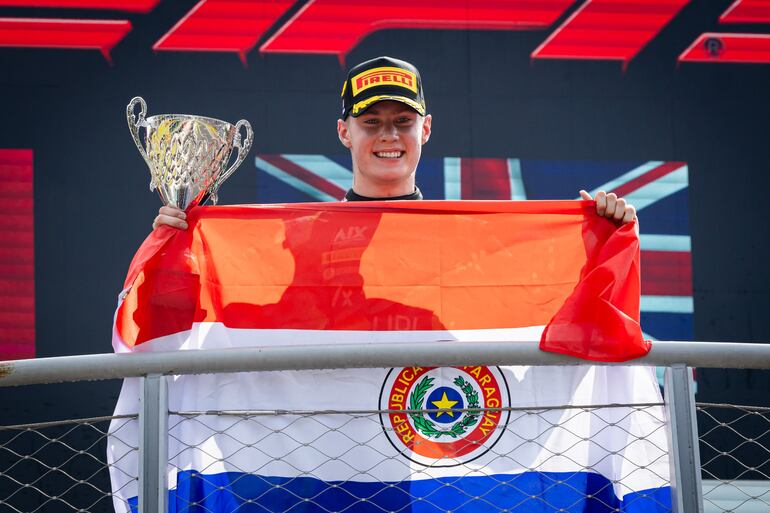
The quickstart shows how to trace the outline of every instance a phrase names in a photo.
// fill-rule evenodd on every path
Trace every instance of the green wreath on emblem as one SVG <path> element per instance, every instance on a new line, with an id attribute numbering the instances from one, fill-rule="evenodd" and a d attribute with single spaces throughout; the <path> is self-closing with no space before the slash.
<path id="1" fill-rule="evenodd" d="M 427 437 L 439 438 L 446 435 L 455 438 L 465 433 L 468 428 L 476 424 L 479 418 L 479 412 L 473 412 L 467 411 L 461 421 L 454 423 L 449 431 L 437 430 L 435 423 L 421 413 L 413 412 L 409 414 L 413 421 L 415 428 Z M 422 410 L 426 394 L 433 386 L 434 377 L 425 376 L 415 387 L 409 397 L 410 410 Z M 478 394 L 473 388 L 471 384 L 461 376 L 457 376 L 452 382 L 460 388 L 465 396 L 469 409 L 479 407 Z"/>

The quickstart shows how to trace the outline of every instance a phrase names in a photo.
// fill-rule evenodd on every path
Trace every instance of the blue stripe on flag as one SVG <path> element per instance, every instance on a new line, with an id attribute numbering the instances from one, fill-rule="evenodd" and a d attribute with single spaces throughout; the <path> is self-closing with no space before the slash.
<path id="1" fill-rule="evenodd" d="M 327 513 L 333 511 L 354 511 L 358 513 L 381 513 L 385 511 L 417 513 L 476 513 L 505 510 L 511 512 L 543 513 L 557 511 L 576 513 L 607 513 L 612 512 L 641 513 L 671 512 L 670 488 L 666 487 L 629 493 L 621 499 L 616 498 L 611 482 L 599 474 L 584 472 L 528 472 L 520 474 L 471 477 L 457 477 L 397 482 L 361 482 L 347 481 L 327 482 L 307 477 L 267 477 L 235 472 L 207 475 L 194 471 L 185 471 L 178 474 L 178 489 L 169 491 L 169 512 L 256 513 L 287 511 L 295 513 Z M 132 512 L 137 511 L 137 497 L 129 500 Z"/>
<path id="2" fill-rule="evenodd" d="M 416 183 L 422 192 L 425 199 L 445 199 L 444 159 L 433 157 L 423 157 L 420 162 L 416 176 Z"/>
<path id="3" fill-rule="evenodd" d="M 348 153 L 345 154 L 326 155 L 329 159 L 344 167 L 351 170 L 352 174 L 352 156 Z"/>
<path id="4" fill-rule="evenodd" d="M 527 199 L 557 199 L 576 198 L 580 189 L 590 190 L 608 182 L 646 163 L 641 161 L 635 162 L 611 161 L 570 161 L 530 160 L 521 160 L 521 170 L 524 184 L 527 190 Z"/>
<path id="5" fill-rule="evenodd" d="M 653 233 L 677 235 L 689 235 L 690 231 L 688 211 L 688 189 L 683 189 L 656 202 L 643 210 L 639 215 L 641 231 L 645 233 Z"/>
<path id="6" fill-rule="evenodd" d="M 263 169 L 256 165 L 257 195 L 255 200 L 259 203 L 282 203 L 309 202 L 318 201 L 316 198 L 288 184 L 269 174 Z"/>
<path id="7" fill-rule="evenodd" d="M 693 330 L 693 314 L 679 313 L 651 312 L 641 312 L 640 320 L 642 328 L 645 332 L 659 340 L 692 340 L 694 335 Z"/>

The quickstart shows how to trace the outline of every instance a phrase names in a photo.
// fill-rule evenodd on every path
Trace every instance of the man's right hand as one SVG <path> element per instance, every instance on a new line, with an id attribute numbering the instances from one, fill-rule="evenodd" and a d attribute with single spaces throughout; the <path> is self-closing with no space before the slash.
<path id="1" fill-rule="evenodd" d="M 177 208 L 168 206 L 162 206 L 159 210 L 158 214 L 154 220 L 152 226 L 155 229 L 162 225 L 170 226 L 181 230 L 185 230 L 189 227 L 185 220 L 186 216 L 185 212 Z"/>

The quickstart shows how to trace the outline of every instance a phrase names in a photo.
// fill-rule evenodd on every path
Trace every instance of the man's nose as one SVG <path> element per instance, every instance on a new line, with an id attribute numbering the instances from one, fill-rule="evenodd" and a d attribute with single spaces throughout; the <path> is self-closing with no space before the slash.
<path id="1" fill-rule="evenodd" d="M 381 140 L 385 141 L 394 140 L 396 139 L 398 135 L 396 127 L 393 123 L 384 123 L 381 131 L 380 136 Z"/>

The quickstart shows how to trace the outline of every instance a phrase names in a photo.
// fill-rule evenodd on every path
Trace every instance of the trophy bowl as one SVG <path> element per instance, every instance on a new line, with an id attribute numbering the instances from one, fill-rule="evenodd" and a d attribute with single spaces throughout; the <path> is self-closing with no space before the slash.
<path id="1" fill-rule="evenodd" d="M 168 114 L 145 117 L 147 110 L 146 102 L 140 97 L 134 97 L 127 106 L 128 126 L 137 148 L 149 167 L 151 176 L 150 190 L 157 189 L 164 204 L 184 210 L 202 203 L 209 197 L 216 205 L 219 188 L 244 160 L 253 142 L 253 131 L 248 121 L 242 119 L 235 124 L 216 119 L 194 115 Z M 139 128 L 145 128 L 145 144 L 140 140 Z M 234 148 L 238 151 L 232 164 L 228 166 Z M 241 127 L 245 127 L 245 137 L 241 136 Z M 136 105 L 140 105 L 140 112 L 136 114 Z"/>

